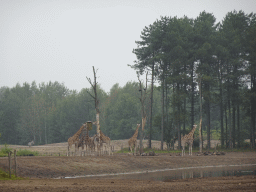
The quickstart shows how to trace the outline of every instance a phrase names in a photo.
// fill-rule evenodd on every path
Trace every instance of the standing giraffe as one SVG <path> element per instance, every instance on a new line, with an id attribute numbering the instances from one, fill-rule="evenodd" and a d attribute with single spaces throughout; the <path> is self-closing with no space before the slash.
<path id="1" fill-rule="evenodd" d="M 103 149 L 103 144 L 104 142 L 107 146 L 107 152 L 108 150 L 110 156 L 111 151 L 111 147 L 110 145 L 111 139 L 103 134 L 103 133 L 100 129 L 100 138 L 100 140 L 98 135 L 96 135 L 94 137 L 94 141 L 97 142 L 98 142 L 98 152 L 99 150 L 101 154 L 101 150 Z"/>
<path id="2" fill-rule="evenodd" d="M 94 146 L 94 141 L 93 137 L 89 137 L 89 132 L 90 128 L 88 127 L 86 127 L 86 134 L 84 136 L 84 143 L 86 147 L 86 151 L 88 151 L 89 148 L 90 153 L 93 148 Z"/>
<path id="3" fill-rule="evenodd" d="M 86 136 L 83 130 L 81 134 L 80 133 L 81 137 L 79 138 L 78 145 L 78 151 L 80 146 L 81 148 L 82 146 L 82 150 L 84 150 L 85 140 L 85 136 Z"/>
<path id="4" fill-rule="evenodd" d="M 134 153 L 136 154 L 137 139 L 139 127 L 140 127 L 140 124 L 137 124 L 137 127 L 134 134 L 128 141 L 129 147 L 132 153 L 132 147 L 134 147 Z"/>
<path id="5" fill-rule="evenodd" d="M 192 149 L 194 138 L 194 133 L 197 127 L 197 125 L 194 125 L 192 129 L 188 134 L 181 137 L 182 154 L 183 157 L 185 154 L 185 147 L 188 142 L 189 145 L 189 155 L 192 155 Z"/>
<path id="6" fill-rule="evenodd" d="M 69 152 L 69 148 L 74 144 L 75 144 L 75 152 L 78 147 L 79 141 L 79 137 L 82 132 L 83 132 L 85 127 L 86 127 L 86 123 L 84 123 L 80 128 L 73 136 L 68 139 L 68 150 Z"/>

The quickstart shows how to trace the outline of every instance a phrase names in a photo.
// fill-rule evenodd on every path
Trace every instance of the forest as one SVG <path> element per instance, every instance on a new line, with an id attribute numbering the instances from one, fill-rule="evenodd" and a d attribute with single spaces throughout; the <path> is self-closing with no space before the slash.
<path id="1" fill-rule="evenodd" d="M 255 149 L 256 96 L 256 15 L 252 13 L 247 14 L 242 11 L 234 11 L 227 13 L 222 22 L 217 23 L 213 14 L 203 11 L 194 20 L 185 16 L 181 18 L 173 17 L 162 17 L 142 30 L 140 40 L 136 41 L 137 47 L 132 50 L 137 58 L 131 66 L 139 76 L 147 73 L 147 82 L 145 78 L 141 89 L 139 82 L 129 82 L 121 88 L 118 84 L 113 85 L 109 93 L 105 92 L 99 85 L 97 90 L 100 112 L 100 124 L 102 132 L 113 140 L 131 138 L 136 128 L 136 124 L 141 122 L 142 113 L 140 97 L 142 93 L 147 93 L 144 105 L 146 113 L 147 120 L 143 137 L 149 140 L 149 148 L 152 139 L 164 141 L 169 144 L 177 139 L 179 148 L 181 135 L 187 134 L 195 124 L 199 125 L 202 118 L 202 129 L 203 137 L 207 142 L 206 148 L 210 148 L 210 140 L 214 138 L 221 140 L 221 147 L 234 148 L 244 147 L 244 139 L 250 139 L 250 146 Z M 67 88 L 63 83 L 55 82 L 45 82 L 38 84 L 34 81 L 30 84 L 26 82 L 22 85 L 18 84 L 14 87 L 0 87 L 0 143 L 24 145 L 33 140 L 38 144 L 45 144 L 61 142 L 66 142 L 68 138 L 74 134 L 85 121 L 95 121 L 95 111 L 94 102 L 89 93 L 93 94 L 92 88 L 85 88 L 78 92 Z M 86 77 L 93 73 L 87 72 Z M 89 133 L 95 133 L 95 129 Z"/>

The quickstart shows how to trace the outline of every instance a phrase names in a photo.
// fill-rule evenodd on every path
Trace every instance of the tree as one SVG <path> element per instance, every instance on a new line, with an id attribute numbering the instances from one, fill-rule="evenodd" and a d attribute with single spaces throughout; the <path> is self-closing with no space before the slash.
<path id="1" fill-rule="evenodd" d="M 250 97 L 250 106 L 251 126 L 250 135 L 251 147 L 255 149 L 255 141 L 256 113 L 256 14 L 250 13 L 247 17 L 247 24 L 248 26 L 246 30 L 246 37 L 245 41 L 246 45 L 246 53 L 247 53 L 245 58 L 249 61 L 248 66 L 246 71 L 249 76 L 250 74 L 250 89 L 248 93 Z"/>
<path id="2" fill-rule="evenodd" d="M 147 117 L 145 109 L 146 106 L 145 105 L 146 98 L 148 93 L 147 88 L 147 75 L 149 74 L 146 74 L 146 83 L 145 87 L 142 87 L 142 83 L 139 77 L 139 76 L 138 74 L 138 78 L 140 89 L 139 88 L 140 94 L 141 94 L 139 99 L 141 104 L 141 114 L 142 118 L 140 139 L 140 154 L 144 153 L 143 152 L 143 146 L 142 141 L 144 134 L 144 129 L 146 122 Z"/>
<path id="3" fill-rule="evenodd" d="M 204 11 L 196 18 L 194 23 L 195 39 L 195 49 L 196 47 L 195 57 L 198 64 L 196 72 L 201 75 L 202 81 L 202 93 L 205 101 L 204 104 L 206 114 L 207 124 L 206 122 L 207 132 L 207 146 L 210 150 L 210 144 L 211 136 L 210 138 L 211 129 L 210 116 L 211 106 L 210 106 L 212 98 L 211 93 L 211 88 L 214 84 L 214 78 L 216 74 L 216 61 L 214 56 L 216 51 L 215 38 L 216 32 L 215 17 L 211 14 Z"/>

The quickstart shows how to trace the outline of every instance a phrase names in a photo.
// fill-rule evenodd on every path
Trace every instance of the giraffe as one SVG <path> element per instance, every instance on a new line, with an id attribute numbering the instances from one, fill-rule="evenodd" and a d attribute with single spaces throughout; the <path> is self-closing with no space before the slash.
<path id="1" fill-rule="evenodd" d="M 85 140 L 85 134 L 83 130 L 81 134 L 80 133 L 81 137 L 80 139 L 79 137 L 78 146 L 78 151 L 80 146 L 81 148 L 82 146 L 82 150 L 84 150 Z"/>
<path id="2" fill-rule="evenodd" d="M 74 144 L 75 144 L 75 152 L 78 147 L 79 142 L 79 138 L 80 134 L 81 134 L 86 126 L 86 123 L 84 123 L 80 128 L 73 136 L 68 139 L 68 150 L 69 152 L 69 148 Z"/>
<path id="3" fill-rule="evenodd" d="M 134 134 L 129 140 L 128 142 L 129 146 L 129 147 L 132 153 L 132 147 L 134 147 L 134 151 L 133 155 L 135 153 L 136 154 L 137 139 L 139 127 L 140 127 L 140 124 L 137 124 L 137 127 Z"/>
<path id="4" fill-rule="evenodd" d="M 98 142 L 98 149 L 100 152 L 100 154 L 104 143 L 107 145 L 108 146 L 106 146 L 110 156 L 111 151 L 111 147 L 110 145 L 111 139 L 103 134 L 103 133 L 100 129 L 100 138 L 99 140 L 99 136 L 96 134 L 94 137 L 94 141 L 97 142 Z M 100 140 L 100 142 L 98 141 Z"/>
<path id="5" fill-rule="evenodd" d="M 181 137 L 182 154 L 183 157 L 185 154 L 185 147 L 188 142 L 189 145 L 189 155 L 192 155 L 192 147 L 194 139 L 194 133 L 197 127 L 197 125 L 194 125 L 191 131 L 187 134 Z"/>
<path id="6" fill-rule="evenodd" d="M 87 152 L 89 148 L 90 152 L 93 150 L 91 149 L 95 149 L 94 142 L 94 138 L 89 136 L 89 127 L 86 127 L 86 133 L 83 138 L 84 143 L 86 147 L 86 150 Z"/>
<path id="7" fill-rule="evenodd" d="M 93 151 L 95 151 L 95 148 L 94 137 L 89 137 L 88 141 L 88 145 L 90 152 Z"/>

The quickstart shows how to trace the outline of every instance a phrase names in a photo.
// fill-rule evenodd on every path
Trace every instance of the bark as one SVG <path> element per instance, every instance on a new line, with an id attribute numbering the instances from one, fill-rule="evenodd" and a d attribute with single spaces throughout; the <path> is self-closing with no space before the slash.
<path id="1" fill-rule="evenodd" d="M 232 148 L 232 136 L 231 121 L 231 111 L 230 100 L 228 100 L 228 111 L 229 113 L 228 118 L 229 116 L 228 120 L 229 124 L 228 122 L 229 127 L 228 125 L 229 131 L 229 148 Z"/>
<path id="2" fill-rule="evenodd" d="M 201 81 L 201 77 L 199 81 L 199 86 L 200 100 L 200 119 L 199 134 L 199 140 L 200 140 L 199 142 L 200 152 L 202 152 L 203 146 L 202 130 L 202 92 Z"/>
<path id="3" fill-rule="evenodd" d="M 224 107 L 225 113 L 224 112 L 225 116 L 225 136 L 226 144 L 226 148 L 228 148 L 228 125 L 227 112 L 226 106 Z"/>
<path id="4" fill-rule="evenodd" d="M 207 147 L 209 150 L 211 146 L 210 144 L 211 136 L 210 129 L 211 131 L 210 124 L 210 96 L 208 96 L 207 98 L 206 96 L 205 103 L 206 113 L 206 117 L 207 133 Z M 208 93 L 210 92 L 210 85 L 206 83 L 205 88 Z"/>
<path id="5" fill-rule="evenodd" d="M 191 78 L 192 82 L 191 80 L 191 93 L 192 91 L 191 96 L 191 127 L 193 127 L 194 123 L 194 84 L 193 79 L 194 73 L 193 75 L 194 69 L 193 71 L 194 66 L 192 63 L 191 76 L 192 80 Z"/>
<path id="6" fill-rule="evenodd" d="M 179 108 L 181 108 L 179 103 L 179 100 L 175 102 L 178 102 L 177 106 L 178 110 L 178 116 L 177 114 L 178 124 L 178 139 L 179 137 L 178 144 L 178 148 L 181 149 L 181 126 L 180 117 L 180 113 L 181 109 Z M 177 93 L 179 93 L 179 84 L 177 84 Z M 184 132 L 183 134 L 185 134 Z"/>
<path id="7" fill-rule="evenodd" d="M 100 118 L 99 101 L 97 95 L 97 80 L 95 69 L 93 65 L 94 82 L 92 82 L 90 78 L 87 78 L 88 82 L 90 83 L 92 87 L 94 92 L 94 96 L 92 95 L 88 92 L 89 95 L 93 98 L 95 103 L 96 117 L 96 123 L 97 129 L 96 129 L 99 141 L 98 143 L 100 144 L 101 143 L 100 138 L 100 124 L 99 120 Z M 96 148 L 97 150 L 97 147 Z M 101 149 L 100 150 L 101 152 Z"/>
<path id="8" fill-rule="evenodd" d="M 236 138 L 235 135 L 236 135 L 235 132 L 235 123 L 236 125 L 235 120 L 235 114 L 236 110 L 234 102 L 231 103 L 233 103 L 232 114 L 232 144 L 234 149 L 235 147 Z"/>
<path id="9" fill-rule="evenodd" d="M 164 78 L 163 76 L 162 89 L 162 113 L 161 128 L 161 150 L 163 150 L 163 146 L 164 132 Z"/>
<path id="10" fill-rule="evenodd" d="M 255 96 L 256 92 L 256 75 L 251 75 L 251 89 L 252 93 L 251 102 L 251 147 L 254 148 L 255 148 L 255 126 L 256 122 L 255 124 L 256 116 L 256 100 L 254 95 L 253 97 L 253 93 Z"/>
<path id="11" fill-rule="evenodd" d="M 224 145 L 224 134 L 223 119 L 223 99 L 222 84 L 222 71 L 220 67 L 220 75 L 219 79 L 220 93 L 220 113 L 221 129 L 221 146 L 223 149 Z"/>
<path id="12" fill-rule="evenodd" d="M 143 145 L 142 141 L 144 136 L 144 129 L 146 122 L 146 116 L 145 107 L 145 103 L 147 92 L 147 78 L 148 72 L 146 75 L 146 85 L 143 89 L 142 86 L 142 84 L 140 78 L 139 80 L 139 76 L 138 74 L 138 79 L 140 87 L 141 97 L 139 98 L 141 103 L 141 108 L 142 122 L 142 126 L 140 134 L 140 154 L 144 153 L 143 152 Z"/>
<path id="13" fill-rule="evenodd" d="M 152 146 L 151 147 L 152 133 L 152 118 L 153 102 L 153 94 L 154 78 L 154 64 L 153 62 L 152 70 L 151 85 L 151 91 L 150 106 L 150 120 L 149 124 L 150 122 L 149 133 L 149 139 L 148 143 L 149 141 L 148 145 L 149 144 L 148 146 L 150 150 Z"/>
<path id="14" fill-rule="evenodd" d="M 240 140 L 241 142 L 240 131 L 240 113 L 239 104 L 237 104 L 237 143 L 238 143 L 237 147 L 240 148 L 241 145 Z"/>

